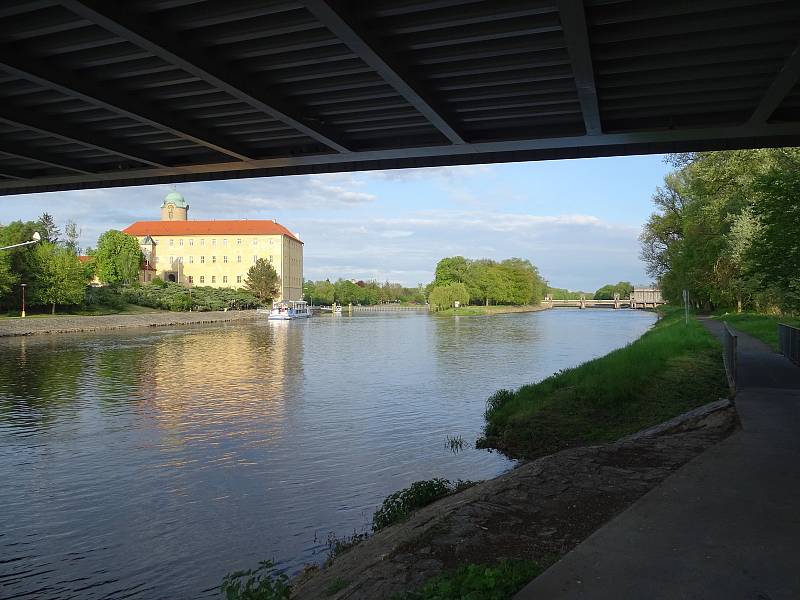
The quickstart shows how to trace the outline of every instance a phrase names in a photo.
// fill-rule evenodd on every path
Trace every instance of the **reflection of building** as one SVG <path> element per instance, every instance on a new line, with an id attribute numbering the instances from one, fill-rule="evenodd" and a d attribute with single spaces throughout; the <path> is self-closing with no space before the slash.
<path id="1" fill-rule="evenodd" d="M 188 205 L 182 195 L 174 191 L 166 196 L 161 208 L 161 221 L 138 221 L 122 231 L 138 238 L 145 257 L 145 267 L 150 267 L 164 280 L 188 284 L 218 287 L 241 287 L 246 279 L 248 270 L 260 258 L 270 261 L 282 280 L 278 300 L 302 300 L 303 264 L 303 244 L 298 237 L 276 221 L 264 220 L 226 220 L 194 221 L 188 220 Z"/>

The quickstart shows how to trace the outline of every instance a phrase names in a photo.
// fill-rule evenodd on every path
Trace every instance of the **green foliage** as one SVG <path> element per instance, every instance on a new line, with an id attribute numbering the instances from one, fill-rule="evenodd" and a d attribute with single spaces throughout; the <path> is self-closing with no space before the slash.
<path id="1" fill-rule="evenodd" d="M 189 289 L 177 283 L 167 283 L 163 282 L 159 285 L 151 284 L 137 285 L 119 289 L 119 293 L 126 303 L 173 311 L 186 311 L 190 309 L 197 311 L 207 311 L 229 309 L 243 309 L 254 308 L 261 305 L 260 300 L 245 290 L 240 290 L 232 288 L 219 288 L 200 286 L 191 288 L 191 304 Z"/>
<path id="2" fill-rule="evenodd" d="M 259 258 L 256 262 L 248 271 L 247 277 L 245 281 L 245 288 L 253 295 L 265 304 L 273 300 L 279 293 L 281 280 L 271 263 L 265 259 Z"/>
<path id="3" fill-rule="evenodd" d="M 166 284 L 162 278 L 158 276 L 154 276 L 150 281 L 150 285 L 151 285 L 157 288 L 163 288 L 167 285 Z"/>
<path id="4" fill-rule="evenodd" d="M 383 502 L 380 508 L 374 513 L 372 528 L 375 532 L 405 519 L 415 511 L 444 497 L 473 485 L 473 483 L 459 480 L 455 482 L 445 479 L 436 478 L 432 479 L 414 482 L 410 486 L 388 496 Z"/>
<path id="5" fill-rule="evenodd" d="M 546 284 L 535 267 L 530 261 L 518 258 L 511 258 L 498 262 L 487 259 L 472 260 L 459 256 L 441 259 L 437 265 L 431 293 L 437 288 L 444 288 L 458 284 L 464 285 L 468 296 L 472 302 L 486 305 L 493 304 L 515 305 L 538 304 L 545 296 Z M 443 305 L 439 301 L 447 298 L 435 296 L 437 306 L 447 306 L 446 301 Z M 429 296 L 429 302 L 434 305 Z"/>
<path id="6" fill-rule="evenodd" d="M 341 578 L 337 578 L 329 584 L 326 588 L 324 592 L 326 596 L 332 596 L 344 589 L 349 585 L 348 581 Z"/>
<path id="7" fill-rule="evenodd" d="M 515 391 L 501 390 L 488 399 L 485 418 L 484 438 L 477 442 L 479 447 L 500 449 L 513 456 L 532 458 L 552 453 L 568 447 L 612 441 L 663 421 L 703 404 L 729 395 L 719 346 L 715 339 L 693 318 L 687 326 L 683 323 L 680 309 L 675 309 L 643 336 L 628 346 L 574 368 L 562 371 L 538 383 L 524 386 Z"/>
<path id="8" fill-rule="evenodd" d="M 123 295 L 116 288 L 106 287 L 95 287 L 91 286 L 87 288 L 84 302 L 86 307 L 90 309 L 98 307 L 103 307 L 114 310 L 121 310 L 125 308 L 127 302 Z"/>
<path id="9" fill-rule="evenodd" d="M 347 552 L 357 545 L 364 541 L 369 537 L 368 533 L 359 533 L 354 531 L 352 535 L 341 538 L 331 532 L 327 539 L 328 555 L 323 566 L 330 566 L 336 558 Z"/>
<path id="10" fill-rule="evenodd" d="M 633 290 L 633 285 L 629 282 L 620 282 L 616 284 L 607 284 L 596 291 L 593 297 L 596 300 L 613 300 L 617 294 L 619 299 L 628 299 Z"/>
<path id="11" fill-rule="evenodd" d="M 349 304 L 372 305 L 382 303 L 412 302 L 421 304 L 425 302 L 425 295 L 421 285 L 416 288 L 405 287 L 398 283 L 386 282 L 381 284 L 376 281 L 352 281 L 340 279 L 333 283 L 327 280 L 323 281 L 305 281 L 304 286 L 304 299 L 315 304 L 331 304 L 335 302 L 341 305 Z"/>
<path id="12" fill-rule="evenodd" d="M 143 256 L 137 238 L 116 230 L 108 230 L 99 237 L 97 248 L 94 254 L 97 275 L 102 282 L 110 284 L 131 283 L 138 280 L 138 273 L 143 260 Z"/>
<path id="13" fill-rule="evenodd" d="M 36 245 L 33 252 L 34 276 L 31 288 L 30 304 L 51 305 L 53 314 L 57 304 L 72 305 L 81 304 L 84 300 L 87 282 L 85 270 L 75 254 L 63 247 L 47 242 L 43 242 Z"/>
<path id="14" fill-rule="evenodd" d="M 696 306 L 715 308 L 800 311 L 800 276 L 796 273 L 800 258 L 800 205 L 797 200 L 800 189 L 800 148 L 781 148 L 688 154 L 673 162 L 678 168 L 666 177 L 664 187 L 658 189 L 653 198 L 657 211 L 651 215 L 641 234 L 642 254 L 650 275 L 658 279 L 665 297 L 672 302 L 680 302 L 683 289 L 687 289 Z"/>
<path id="15" fill-rule="evenodd" d="M 733 314 L 729 313 L 725 313 L 718 318 L 731 324 L 734 328 L 751 335 L 770 345 L 777 353 L 778 349 L 778 324 L 781 323 L 796 327 L 800 327 L 800 318 L 783 316 L 748 313 Z"/>
<path id="16" fill-rule="evenodd" d="M 503 560 L 494 565 L 469 564 L 430 579 L 418 590 L 395 597 L 395 600 L 509 600 L 523 587 L 542 572 L 542 568 L 534 561 Z"/>
<path id="17" fill-rule="evenodd" d="M 19 281 L 19 275 L 12 271 L 11 258 L 8 252 L 0 252 L 0 298 L 10 294 L 11 294 L 16 285 Z"/>
<path id="18" fill-rule="evenodd" d="M 465 284 L 458 282 L 437 286 L 432 289 L 429 295 L 429 302 L 433 310 L 437 311 L 453 307 L 457 301 L 464 305 L 468 304 L 470 297 Z"/>
<path id="19" fill-rule="evenodd" d="M 258 568 L 230 573 L 223 578 L 221 590 L 227 600 L 291 600 L 291 589 L 287 575 L 277 570 L 272 561 L 262 561 Z"/>
<path id="20" fill-rule="evenodd" d="M 53 218 L 49 213 L 45 212 L 41 216 L 37 222 L 37 229 L 43 241 L 57 244 L 60 240 L 60 232 Z"/>

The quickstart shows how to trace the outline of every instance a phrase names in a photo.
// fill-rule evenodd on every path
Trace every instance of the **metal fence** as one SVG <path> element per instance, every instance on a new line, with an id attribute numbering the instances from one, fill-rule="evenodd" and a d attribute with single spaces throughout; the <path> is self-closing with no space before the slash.
<path id="1" fill-rule="evenodd" d="M 779 352 L 787 357 L 793 363 L 800 366 L 800 329 L 786 324 L 778 324 Z"/>
<path id="2" fill-rule="evenodd" d="M 730 328 L 726 322 L 723 329 L 724 333 L 723 338 L 724 338 L 723 357 L 729 385 L 732 389 L 736 390 L 737 368 L 737 351 L 738 341 L 737 336 Z"/>

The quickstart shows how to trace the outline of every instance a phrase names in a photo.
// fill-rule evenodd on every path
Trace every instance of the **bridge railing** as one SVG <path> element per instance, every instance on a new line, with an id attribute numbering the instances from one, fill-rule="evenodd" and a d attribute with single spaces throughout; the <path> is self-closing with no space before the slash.
<path id="1" fill-rule="evenodd" d="M 785 324 L 778 324 L 778 333 L 779 349 L 780 353 L 787 357 L 793 363 L 800 366 L 800 328 L 795 327 Z"/>
<path id="2" fill-rule="evenodd" d="M 736 389 L 737 369 L 737 359 L 738 337 L 730 328 L 727 323 L 724 323 L 723 332 L 723 358 L 729 385 L 734 391 Z"/>

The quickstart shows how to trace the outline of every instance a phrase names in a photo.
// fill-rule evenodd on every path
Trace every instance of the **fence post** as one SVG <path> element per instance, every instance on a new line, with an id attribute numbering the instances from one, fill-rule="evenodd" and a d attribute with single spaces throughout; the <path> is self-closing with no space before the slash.
<path id="1" fill-rule="evenodd" d="M 780 323 L 778 327 L 779 352 L 787 358 L 793 363 L 800 366 L 800 329 L 786 324 Z"/>

